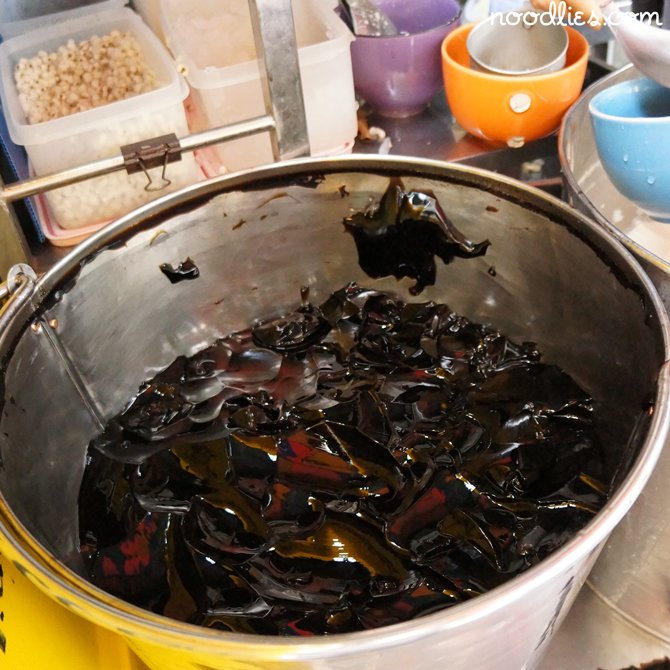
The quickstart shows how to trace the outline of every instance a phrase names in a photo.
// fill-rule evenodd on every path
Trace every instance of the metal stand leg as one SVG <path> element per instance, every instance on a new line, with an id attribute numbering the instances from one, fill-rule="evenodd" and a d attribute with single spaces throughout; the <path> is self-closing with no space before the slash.
<path id="1" fill-rule="evenodd" d="M 309 154 L 310 150 L 307 131 L 303 92 L 299 70 L 297 44 L 292 13 L 291 0 L 249 0 L 251 14 L 257 51 L 261 68 L 261 78 L 267 114 L 275 119 L 275 131 L 271 133 L 275 160 L 293 158 Z"/>

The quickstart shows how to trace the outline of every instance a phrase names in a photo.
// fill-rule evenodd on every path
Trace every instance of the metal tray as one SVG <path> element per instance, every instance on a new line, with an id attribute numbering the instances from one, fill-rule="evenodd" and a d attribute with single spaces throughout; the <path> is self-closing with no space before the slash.
<path id="1" fill-rule="evenodd" d="M 670 647 L 650 632 L 643 629 L 598 596 L 587 582 L 549 645 L 546 655 L 537 670 L 619 670 L 639 665 L 670 656 Z"/>
<path id="2" fill-rule="evenodd" d="M 638 70 L 629 65 L 602 78 L 588 88 L 566 114 L 560 130 L 558 147 L 560 164 L 562 169 L 565 200 L 607 229 L 635 254 L 659 290 L 667 307 L 670 306 L 670 227 L 651 218 L 617 190 L 604 171 L 598 157 L 592 131 L 588 108 L 590 100 L 599 92 L 615 84 L 642 76 Z"/>
<path id="3" fill-rule="evenodd" d="M 629 65 L 598 80 L 588 88 L 565 115 L 559 132 L 558 153 L 563 179 L 563 199 L 604 227 L 635 255 L 659 290 L 666 306 L 670 309 L 670 227 L 652 219 L 618 191 L 605 173 L 598 157 L 588 109 L 590 100 L 599 92 L 615 84 L 642 76 L 638 70 Z M 602 598 L 588 581 L 552 642 L 540 670 L 616 670 L 670 656 L 670 644 Z M 667 611 L 657 611 L 658 617 L 668 617 Z M 654 610 L 654 604 L 650 602 L 649 607 Z"/>

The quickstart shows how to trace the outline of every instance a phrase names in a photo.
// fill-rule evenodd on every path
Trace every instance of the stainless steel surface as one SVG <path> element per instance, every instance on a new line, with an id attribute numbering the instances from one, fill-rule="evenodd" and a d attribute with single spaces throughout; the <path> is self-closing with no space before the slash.
<path id="1" fill-rule="evenodd" d="M 302 86 L 298 61 L 298 53 L 292 11 L 291 0 L 249 0 L 257 53 L 262 55 L 259 60 L 262 86 L 266 113 L 275 120 L 274 132 L 269 133 L 275 160 L 296 158 L 310 153 Z"/>
<path id="2" fill-rule="evenodd" d="M 153 645 L 171 648 L 175 668 L 209 670 L 233 659 L 245 667 L 393 670 L 430 668 L 515 670 L 537 668 L 553 634 L 567 613 L 608 534 L 628 509 L 651 472 L 670 429 L 668 318 L 652 285 L 627 252 L 599 228 L 561 202 L 516 182 L 474 169 L 430 161 L 355 156 L 280 164 L 213 180 L 160 199 L 117 221 L 77 248 L 42 277 L 32 297 L 34 304 L 16 314 L 0 335 L 0 354 L 13 352 L 6 369 L 6 401 L 0 425 L 4 466 L 0 471 L 2 529 L 25 572 L 67 606 L 120 633 L 151 667 Z M 79 395 L 43 334 L 44 324 L 57 329 L 59 342 L 105 418 L 118 411 L 143 378 L 174 360 L 255 319 L 279 314 L 299 303 L 299 288 L 307 283 L 315 302 L 349 279 L 407 295 L 409 282 L 368 279 L 360 270 L 352 239 L 342 230 L 341 218 L 379 198 L 391 176 L 401 176 L 406 188 L 433 191 L 453 221 L 472 240 L 488 237 L 493 244 L 485 257 L 439 266 L 436 285 L 426 290 L 421 299 L 442 299 L 467 316 L 495 324 L 513 338 L 536 340 L 548 360 L 567 369 L 593 394 L 601 410 L 607 464 L 612 474 L 626 463 L 614 497 L 585 530 L 540 565 L 490 593 L 455 608 L 392 627 L 329 639 L 275 640 L 213 633 L 153 616 L 101 594 L 62 565 L 70 562 L 78 523 L 71 495 L 83 466 L 85 443 L 97 431 L 87 412 L 73 411 L 81 405 Z M 199 280 L 172 285 L 159 270 L 160 263 L 180 263 L 188 254 L 201 270 Z M 640 407 L 648 397 L 656 401 L 656 410 L 628 442 Z M 64 491 L 69 498 L 49 506 L 54 490 Z M 38 310 L 41 328 L 30 327 Z"/>
<path id="3" fill-rule="evenodd" d="M 595 594 L 587 582 L 554 638 L 550 643 L 545 657 L 540 665 L 538 670 L 621 670 L 625 668 L 634 667 L 670 656 L 670 650 L 667 644 L 631 623 L 608 604 Z"/>
<path id="4" fill-rule="evenodd" d="M 557 649 L 567 649 L 574 635 L 579 637 L 585 648 L 593 648 L 599 663 L 609 662 L 611 669 L 652 659 L 662 653 L 670 655 L 670 604 L 667 595 L 670 590 L 670 573 L 666 556 L 670 551 L 670 527 L 666 492 L 670 471 L 670 454 L 665 452 L 642 496 L 611 537 L 589 579 L 589 591 L 583 597 L 585 602 L 598 605 L 582 607 L 595 619 L 587 624 L 583 618 L 573 623 L 567 622 L 565 631 L 556 640 Z M 666 307 L 670 307 L 670 240 L 667 226 L 654 221 L 617 191 L 600 165 L 591 129 L 588 107 L 591 98 L 606 87 L 641 75 L 632 65 L 604 78 L 589 88 L 564 118 L 559 140 L 559 155 L 563 169 L 566 198 L 577 208 L 590 216 L 634 253 L 657 287 Z M 547 666 L 547 670 L 567 668 L 555 653 L 556 664 Z M 621 631 L 612 637 L 608 627 Z M 605 639 L 611 643 L 605 650 Z"/>
<path id="5" fill-rule="evenodd" d="M 670 551 L 670 515 L 668 511 L 667 487 L 670 476 L 670 454 L 666 451 L 659 461 L 642 497 L 636 503 L 603 550 L 603 560 L 589 578 L 592 589 L 617 613 L 639 629 L 655 637 L 670 652 L 670 604 L 667 597 L 670 592 L 670 571 L 668 567 L 668 555 Z"/>

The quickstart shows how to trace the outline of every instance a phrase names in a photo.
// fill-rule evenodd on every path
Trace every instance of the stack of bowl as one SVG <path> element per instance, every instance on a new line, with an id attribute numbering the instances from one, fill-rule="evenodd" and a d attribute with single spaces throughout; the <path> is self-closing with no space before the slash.
<path id="1" fill-rule="evenodd" d="M 580 94 L 586 71 L 588 56 L 588 42 L 577 30 L 560 24 L 549 15 L 532 12 L 514 11 L 503 14 L 494 14 L 482 22 L 459 27 L 446 37 L 442 44 L 442 65 L 446 96 L 453 116 L 464 129 L 475 136 L 494 143 L 518 147 L 529 141 L 548 135 L 557 129 L 563 115 Z"/>

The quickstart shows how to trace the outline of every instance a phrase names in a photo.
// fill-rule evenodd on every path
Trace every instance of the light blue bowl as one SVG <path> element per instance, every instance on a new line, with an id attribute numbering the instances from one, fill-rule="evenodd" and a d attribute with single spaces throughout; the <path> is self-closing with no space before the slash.
<path id="1" fill-rule="evenodd" d="M 643 78 L 623 82 L 601 91 L 590 102 L 589 107 L 596 146 L 603 168 L 617 189 L 625 196 L 654 218 L 665 223 L 670 223 L 670 90 L 649 79 Z"/>

